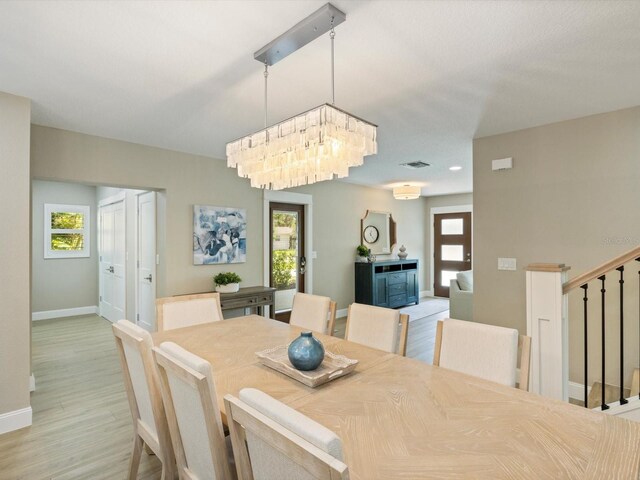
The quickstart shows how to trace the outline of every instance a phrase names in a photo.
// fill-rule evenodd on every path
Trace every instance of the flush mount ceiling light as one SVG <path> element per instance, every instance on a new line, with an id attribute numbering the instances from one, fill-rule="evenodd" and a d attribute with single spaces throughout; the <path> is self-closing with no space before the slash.
<path id="1" fill-rule="evenodd" d="M 262 48 L 254 53 L 254 58 L 264 64 L 265 92 L 265 129 L 228 143 L 226 149 L 228 167 L 237 167 L 238 175 L 250 179 L 252 187 L 278 190 L 348 176 L 349 167 L 361 166 L 365 156 L 377 153 L 376 126 L 334 106 L 335 100 L 334 75 L 334 27 L 346 20 L 346 15 L 335 7 L 328 3 Z M 268 67 L 292 53 L 326 32 L 330 32 L 331 46 L 331 68 L 332 102 L 324 104 L 271 126 L 267 126 L 267 89 Z"/>
<path id="2" fill-rule="evenodd" d="M 449 170 L 452 171 L 458 171 L 462 169 L 462 167 L 460 166 L 453 166 L 449 167 Z"/>
<path id="3" fill-rule="evenodd" d="M 395 199 L 402 200 L 408 200 L 420 198 L 421 190 L 420 186 L 402 185 L 404 186 L 393 187 L 393 195 Z"/>

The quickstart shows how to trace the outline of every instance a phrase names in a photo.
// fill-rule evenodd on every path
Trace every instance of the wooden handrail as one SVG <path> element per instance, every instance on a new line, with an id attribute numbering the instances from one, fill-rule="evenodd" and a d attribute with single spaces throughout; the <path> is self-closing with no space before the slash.
<path id="1" fill-rule="evenodd" d="M 638 246 L 618 256 L 611 260 L 604 263 L 599 266 L 576 277 L 567 282 L 563 286 L 563 293 L 566 294 L 572 290 L 589 282 L 635 259 L 640 258 L 640 246 Z"/>

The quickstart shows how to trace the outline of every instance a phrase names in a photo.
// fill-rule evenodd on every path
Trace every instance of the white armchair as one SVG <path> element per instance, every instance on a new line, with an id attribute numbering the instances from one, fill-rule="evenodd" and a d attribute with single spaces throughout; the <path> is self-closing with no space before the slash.
<path id="1" fill-rule="evenodd" d="M 455 319 L 473 321 L 473 272 L 471 270 L 463 272 L 459 272 L 456 279 L 450 280 L 450 317 Z"/>

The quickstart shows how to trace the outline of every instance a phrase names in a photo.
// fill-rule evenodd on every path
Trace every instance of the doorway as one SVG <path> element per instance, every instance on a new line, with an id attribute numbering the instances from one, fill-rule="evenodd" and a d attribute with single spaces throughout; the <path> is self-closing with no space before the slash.
<path id="1" fill-rule="evenodd" d="M 269 202 L 269 243 L 270 257 L 269 268 L 270 286 L 276 288 L 275 301 L 276 319 L 285 322 L 289 321 L 294 296 L 296 292 L 305 292 L 306 261 L 305 254 L 305 210 L 304 205 L 275 202 Z"/>
<path id="2" fill-rule="evenodd" d="M 455 279 L 458 272 L 472 269 L 472 212 L 456 212 L 454 213 L 446 213 L 434 214 L 433 230 L 434 234 L 433 240 L 434 276 L 434 295 L 440 297 L 449 297 L 449 290 L 450 280 Z"/>

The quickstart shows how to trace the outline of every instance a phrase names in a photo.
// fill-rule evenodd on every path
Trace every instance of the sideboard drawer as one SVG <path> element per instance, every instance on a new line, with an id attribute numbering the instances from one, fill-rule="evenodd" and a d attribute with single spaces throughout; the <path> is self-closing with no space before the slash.
<path id="1" fill-rule="evenodd" d="M 406 283 L 407 282 L 403 283 L 390 284 L 388 288 L 389 294 L 389 296 L 406 293 L 407 287 Z"/>
<path id="2" fill-rule="evenodd" d="M 397 273 L 389 273 L 388 276 L 388 283 L 389 285 L 401 283 L 405 284 L 407 280 L 406 272 L 399 272 Z"/>
<path id="3" fill-rule="evenodd" d="M 407 303 L 407 298 L 406 294 L 401 294 L 397 295 L 394 295 L 389 297 L 389 307 L 393 308 L 394 307 L 404 305 Z"/>

